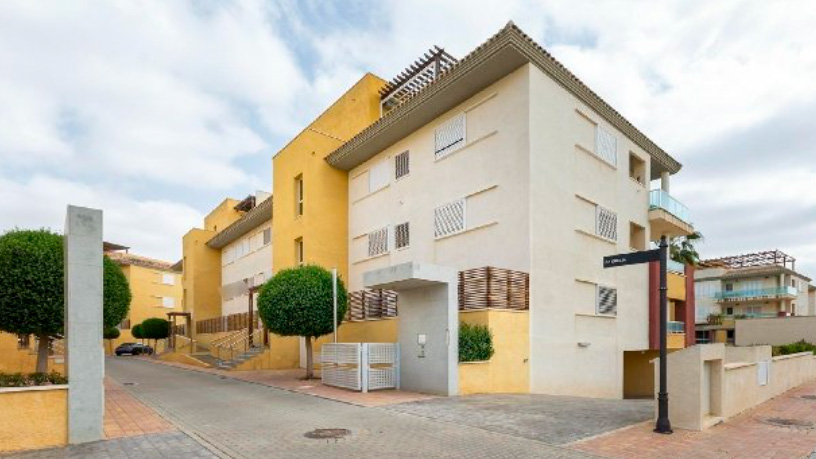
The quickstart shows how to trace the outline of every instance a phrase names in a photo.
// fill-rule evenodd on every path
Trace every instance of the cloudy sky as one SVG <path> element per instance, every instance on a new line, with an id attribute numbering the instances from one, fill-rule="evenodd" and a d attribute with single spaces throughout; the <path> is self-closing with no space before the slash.
<path id="1" fill-rule="evenodd" d="M 816 277 L 816 27 L 816 1 L 537 2 L 502 0 L 490 6 L 485 2 L 432 0 L 310 1 L 42 1 L 0 1 L 0 231 L 18 226 L 62 228 L 66 203 L 104 208 L 106 215 L 106 239 L 131 246 L 136 253 L 172 260 L 181 257 L 180 237 L 226 195 L 241 198 L 254 190 L 271 188 L 271 156 L 367 70 L 389 79 L 434 43 L 461 58 L 511 19 L 685 166 L 672 183 L 672 193 L 692 209 L 695 225 L 705 234 L 704 257 L 778 248 L 798 258 L 800 270 Z"/>

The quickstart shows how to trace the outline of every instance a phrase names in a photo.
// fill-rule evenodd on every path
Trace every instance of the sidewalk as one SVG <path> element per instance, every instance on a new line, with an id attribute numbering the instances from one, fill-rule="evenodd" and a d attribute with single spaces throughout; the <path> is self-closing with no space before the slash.
<path id="1" fill-rule="evenodd" d="M 802 398 L 801 395 L 816 395 L 816 382 L 811 382 L 785 393 L 726 422 L 702 432 L 676 429 L 673 435 L 662 435 L 653 433 L 653 422 L 646 422 L 605 435 L 573 443 L 569 448 L 601 456 L 621 458 L 640 457 L 681 459 L 686 458 L 802 458 L 810 456 L 816 446 L 816 400 Z M 810 423 L 810 427 L 778 427 L 765 422 L 770 418 L 788 419 Z"/>
<path id="2" fill-rule="evenodd" d="M 176 429 L 173 425 L 161 417 L 153 410 L 136 399 L 131 395 L 118 383 L 107 376 L 104 381 L 105 389 L 105 411 L 103 428 L 105 436 L 109 439 L 175 431 Z"/>

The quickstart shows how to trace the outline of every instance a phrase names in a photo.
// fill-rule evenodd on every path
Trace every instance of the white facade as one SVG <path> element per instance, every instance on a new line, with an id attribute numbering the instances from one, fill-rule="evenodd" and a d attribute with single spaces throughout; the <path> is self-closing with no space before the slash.
<path id="1" fill-rule="evenodd" d="M 364 273 L 408 262 L 430 263 L 460 270 L 488 266 L 530 272 L 530 383 L 531 392 L 621 398 L 623 393 L 623 351 L 648 349 L 648 273 L 645 265 L 603 270 L 602 257 L 644 247 L 649 239 L 649 177 L 630 178 L 630 154 L 641 160 L 639 170 L 650 171 L 650 156 L 534 65 L 526 64 L 350 171 L 349 200 L 349 291 L 362 289 Z M 598 291 L 617 291 L 616 312 L 598 313 Z M 409 173 L 405 174 L 405 157 L 395 158 L 407 151 Z"/>
<path id="2" fill-rule="evenodd" d="M 240 237 L 223 248 L 221 253 L 222 273 L 222 315 L 226 315 L 247 312 L 249 299 L 247 288 L 262 284 L 272 276 L 272 260 L 271 219 Z"/>

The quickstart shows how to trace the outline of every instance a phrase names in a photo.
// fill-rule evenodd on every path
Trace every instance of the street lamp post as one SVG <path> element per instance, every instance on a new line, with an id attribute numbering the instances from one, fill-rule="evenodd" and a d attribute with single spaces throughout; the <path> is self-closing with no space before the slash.
<path id="1" fill-rule="evenodd" d="M 660 258 L 660 271 L 659 276 L 660 284 L 659 289 L 660 299 L 659 310 L 660 329 L 659 370 L 660 384 L 658 395 L 658 417 L 656 423 L 655 432 L 663 434 L 670 434 L 673 432 L 669 418 L 669 410 L 667 384 L 667 320 L 668 318 L 667 279 L 668 247 L 666 235 L 662 236 L 659 244 Z"/>

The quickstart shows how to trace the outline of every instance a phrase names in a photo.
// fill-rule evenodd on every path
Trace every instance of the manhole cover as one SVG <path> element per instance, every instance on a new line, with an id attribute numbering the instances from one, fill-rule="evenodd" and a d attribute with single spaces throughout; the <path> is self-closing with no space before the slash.
<path id="1" fill-rule="evenodd" d="M 779 418 L 767 418 L 763 421 L 768 424 L 783 427 L 792 427 L 797 428 L 810 429 L 814 428 L 813 422 L 802 420 L 797 419 Z"/>
<path id="2" fill-rule="evenodd" d="M 801 395 L 800 398 L 810 400 L 816 400 L 816 395 L 806 394 L 808 395 Z"/>
<path id="3" fill-rule="evenodd" d="M 307 438 L 316 439 L 337 439 L 342 438 L 350 434 L 352 432 L 348 429 L 336 428 L 330 428 L 326 429 L 316 429 L 303 435 Z"/>

